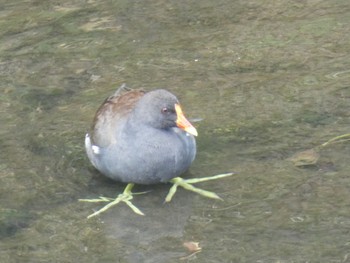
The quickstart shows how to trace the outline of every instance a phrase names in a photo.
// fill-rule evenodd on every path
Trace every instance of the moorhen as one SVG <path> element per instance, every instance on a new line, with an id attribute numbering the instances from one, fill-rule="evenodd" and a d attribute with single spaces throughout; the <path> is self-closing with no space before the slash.
<path id="1" fill-rule="evenodd" d="M 190 184 L 225 177 L 232 173 L 198 179 L 184 179 L 177 177 L 189 168 L 196 155 L 196 144 L 194 136 L 197 136 L 197 131 L 185 117 L 180 106 L 178 99 L 171 93 L 163 89 L 159 89 L 147 92 L 140 90 L 131 90 L 124 84 L 111 96 L 106 99 L 96 112 L 90 134 L 86 134 L 85 141 L 85 147 L 89 160 L 97 170 L 106 176 L 116 181 L 128 183 L 123 193 L 116 198 L 80 199 L 80 201 L 97 202 L 110 202 L 106 206 L 88 217 L 94 216 L 121 202 L 125 202 L 136 214 L 144 215 L 141 211 L 131 203 L 132 195 L 131 190 L 134 184 L 153 184 L 170 182 L 174 184 L 166 198 L 166 202 L 169 202 L 179 186 L 211 198 L 220 199 L 215 193 L 200 189 Z"/>

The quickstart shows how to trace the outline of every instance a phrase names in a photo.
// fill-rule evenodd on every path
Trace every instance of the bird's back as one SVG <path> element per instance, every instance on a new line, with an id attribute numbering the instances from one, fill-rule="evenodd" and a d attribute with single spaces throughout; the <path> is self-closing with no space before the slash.
<path id="1" fill-rule="evenodd" d="M 101 147 L 106 147 L 112 143 L 116 143 L 115 139 L 115 135 L 120 127 L 122 123 L 129 115 L 135 106 L 135 105 L 146 92 L 142 90 L 132 90 L 127 88 L 123 85 L 111 96 L 106 99 L 99 108 L 96 113 L 93 122 L 91 132 L 91 136 L 92 144 Z"/>

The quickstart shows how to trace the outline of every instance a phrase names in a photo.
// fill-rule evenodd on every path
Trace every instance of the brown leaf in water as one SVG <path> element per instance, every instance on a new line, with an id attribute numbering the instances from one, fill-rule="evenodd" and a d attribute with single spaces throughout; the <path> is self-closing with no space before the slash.
<path id="1" fill-rule="evenodd" d="M 287 159 L 292 162 L 295 166 L 299 167 L 304 166 L 308 166 L 315 165 L 317 162 L 320 156 L 320 155 L 317 151 L 313 149 L 309 149 L 301 152 L 296 153 L 291 157 Z"/>
<path id="2" fill-rule="evenodd" d="M 199 246 L 199 242 L 194 242 L 190 241 L 188 242 L 184 242 L 183 245 L 189 252 L 196 252 L 201 250 L 202 248 Z"/>

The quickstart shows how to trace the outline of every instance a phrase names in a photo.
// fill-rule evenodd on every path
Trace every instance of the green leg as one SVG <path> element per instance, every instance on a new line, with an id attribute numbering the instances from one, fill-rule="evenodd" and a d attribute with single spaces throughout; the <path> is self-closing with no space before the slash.
<path id="1" fill-rule="evenodd" d="M 227 173 L 225 174 L 221 174 L 209 177 L 199 178 L 188 179 L 184 179 L 180 177 L 176 177 L 174 178 L 169 182 L 173 183 L 173 185 L 170 189 L 165 199 L 165 202 L 170 202 L 172 198 L 176 192 L 178 186 L 180 186 L 187 190 L 195 192 L 203 196 L 210 198 L 222 200 L 216 193 L 201 189 L 193 186 L 192 184 L 223 178 L 230 176 L 231 176 L 235 173 Z"/>
<path id="2" fill-rule="evenodd" d="M 101 197 L 97 199 L 79 199 L 79 201 L 88 202 L 109 202 L 109 203 L 94 213 L 88 216 L 87 218 L 90 218 L 100 214 L 106 211 L 113 206 L 117 205 L 118 203 L 123 202 L 127 204 L 135 213 L 140 215 L 144 215 L 144 213 L 133 204 L 130 200 L 134 199 L 133 198 L 133 194 L 131 191 L 135 184 L 129 183 L 125 188 L 122 194 L 119 194 L 117 198 L 113 199 L 114 198 L 102 197 Z M 139 194 L 143 194 L 141 193 L 136 193 Z"/>

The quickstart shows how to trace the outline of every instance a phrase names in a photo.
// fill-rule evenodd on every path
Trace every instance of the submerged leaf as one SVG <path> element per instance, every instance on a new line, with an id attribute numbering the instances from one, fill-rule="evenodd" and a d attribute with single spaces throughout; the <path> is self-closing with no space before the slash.
<path id="1" fill-rule="evenodd" d="M 296 153 L 291 157 L 287 159 L 292 162 L 294 165 L 298 167 L 305 166 L 315 165 L 317 162 L 320 156 L 320 155 L 317 151 L 313 149 L 309 149 L 301 152 Z"/>
<path id="2" fill-rule="evenodd" d="M 187 248 L 189 252 L 196 252 L 201 250 L 202 249 L 199 245 L 199 242 L 196 242 L 191 241 L 187 242 L 184 242 L 183 245 L 186 249 Z"/>

